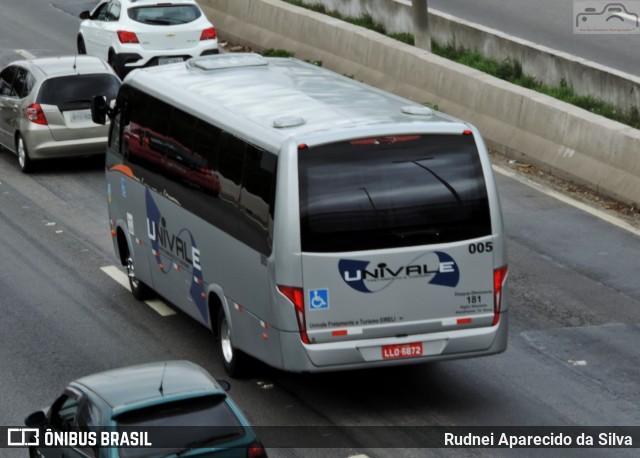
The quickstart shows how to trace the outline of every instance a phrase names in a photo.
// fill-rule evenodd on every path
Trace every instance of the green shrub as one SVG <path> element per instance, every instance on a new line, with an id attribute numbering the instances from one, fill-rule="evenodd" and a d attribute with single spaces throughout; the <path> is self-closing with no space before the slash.
<path id="1" fill-rule="evenodd" d="M 278 49 L 271 48 L 264 50 L 261 54 L 265 57 L 294 57 L 294 53 L 283 49 Z"/>
<path id="2" fill-rule="evenodd" d="M 477 51 L 456 46 L 455 42 L 442 45 L 432 40 L 432 52 L 442 57 L 473 68 L 514 84 L 543 93 L 563 101 L 636 128 L 640 128 L 640 112 L 637 106 L 623 109 L 595 98 L 591 95 L 585 96 L 576 95 L 571 85 L 563 77 L 558 86 L 545 86 L 534 77 L 523 73 L 521 62 L 509 57 L 501 61 L 496 59 L 488 58 Z M 315 3 L 307 4 L 300 0 L 282 0 L 288 3 L 315 11 L 385 34 L 386 30 L 382 24 L 375 22 L 371 15 L 366 14 L 358 18 L 344 17 L 337 11 L 327 11 L 323 4 Z M 387 36 L 410 45 L 416 44 L 412 33 L 392 33 Z M 278 57 L 290 57 L 294 55 L 283 50 L 267 50 L 263 55 L 268 51 L 287 53 Z"/>

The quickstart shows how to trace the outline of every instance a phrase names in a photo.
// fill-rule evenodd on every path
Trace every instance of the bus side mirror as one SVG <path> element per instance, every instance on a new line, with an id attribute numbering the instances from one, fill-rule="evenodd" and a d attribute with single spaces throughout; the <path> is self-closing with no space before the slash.
<path id="1" fill-rule="evenodd" d="M 93 96 L 91 103 L 91 118 L 94 123 L 102 125 L 106 125 L 106 116 L 110 113 L 111 109 L 107 103 L 106 97 L 102 96 Z"/>
<path id="2" fill-rule="evenodd" d="M 83 20 L 90 19 L 90 11 L 83 11 L 79 14 L 79 18 Z"/>

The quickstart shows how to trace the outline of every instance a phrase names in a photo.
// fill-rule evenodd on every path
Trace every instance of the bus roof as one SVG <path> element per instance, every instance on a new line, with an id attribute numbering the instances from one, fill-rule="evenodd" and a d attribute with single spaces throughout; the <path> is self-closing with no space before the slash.
<path id="1" fill-rule="evenodd" d="M 124 81 L 129 84 L 213 123 L 248 140 L 277 152 L 285 139 L 292 137 L 297 141 L 311 144 L 369 135 L 375 134 L 421 132 L 458 133 L 469 128 L 468 124 L 401 97 L 380 90 L 312 64 L 291 58 L 266 58 L 254 53 L 229 53 L 190 59 L 184 63 L 152 67 L 132 72 Z"/>

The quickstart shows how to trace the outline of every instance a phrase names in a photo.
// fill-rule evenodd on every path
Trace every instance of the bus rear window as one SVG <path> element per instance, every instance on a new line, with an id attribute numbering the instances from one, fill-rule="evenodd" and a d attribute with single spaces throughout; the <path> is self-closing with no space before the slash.
<path id="1" fill-rule="evenodd" d="M 471 135 L 438 134 L 434 135 L 415 135 L 350 141 L 302 149 L 299 153 L 299 182 L 302 250 L 306 252 L 336 252 L 368 250 L 452 242 L 475 238 L 491 234 L 491 222 L 486 186 L 475 141 Z"/>

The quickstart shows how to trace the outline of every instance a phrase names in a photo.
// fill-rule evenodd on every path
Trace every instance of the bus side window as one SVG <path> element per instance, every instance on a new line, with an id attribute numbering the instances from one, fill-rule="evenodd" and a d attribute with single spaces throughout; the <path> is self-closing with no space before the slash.
<path id="1" fill-rule="evenodd" d="M 176 108 L 173 108 L 169 130 L 164 148 L 165 159 L 164 172 L 167 178 L 177 183 L 195 187 L 199 178 L 193 174 L 201 169 L 198 159 L 194 155 L 192 151 L 196 121 L 195 117 Z"/>
<path id="2" fill-rule="evenodd" d="M 184 154 L 193 154 L 192 150 L 196 123 L 196 119 L 195 117 L 184 112 L 182 110 L 174 109 L 171 117 L 170 138 L 181 152 Z"/>
<path id="3" fill-rule="evenodd" d="M 222 132 L 219 144 L 218 159 L 218 169 L 221 179 L 221 189 L 220 193 L 224 195 L 235 203 L 239 201 L 240 186 L 244 159 L 247 144 L 238 138 L 226 132 Z"/>
<path id="4" fill-rule="evenodd" d="M 202 157 L 206 160 L 208 168 L 212 171 L 217 171 L 218 165 L 218 147 L 221 131 L 219 128 L 199 120 L 195 129 L 195 135 L 193 147 L 193 150 L 195 154 Z"/>
<path id="5" fill-rule="evenodd" d="M 275 182 L 276 156 L 252 145 L 248 145 L 244 166 L 240 203 L 246 217 L 260 228 L 263 240 L 259 249 L 264 254 L 269 254 L 271 245 L 273 221 L 273 194 L 275 190 Z"/>
<path id="6" fill-rule="evenodd" d="M 275 164 L 275 156 L 258 149 L 250 144 L 246 156 L 243 177 L 243 188 L 241 198 L 241 205 L 247 212 L 254 215 L 259 214 L 261 223 L 266 227 L 268 218 L 270 211 L 269 207 L 271 202 L 272 182 L 274 180 Z M 259 209 L 255 207 L 258 205 Z"/>

